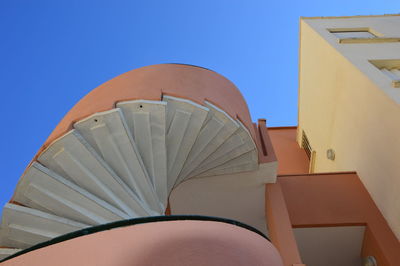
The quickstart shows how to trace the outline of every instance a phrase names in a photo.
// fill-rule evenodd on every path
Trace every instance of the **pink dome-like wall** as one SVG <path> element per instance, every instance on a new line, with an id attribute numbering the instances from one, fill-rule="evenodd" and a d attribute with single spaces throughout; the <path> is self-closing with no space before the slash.
<path id="1" fill-rule="evenodd" d="M 61 266 L 78 265 L 93 266 L 145 266 L 149 265 L 176 266 L 198 266 L 202 265 L 213 266 L 219 266 L 223 265 L 232 266 L 283 266 L 279 253 L 271 243 L 259 234 L 238 226 L 221 222 L 207 221 L 193 221 L 183 220 L 181 221 L 169 221 L 140 224 L 104 231 L 89 235 L 83 236 L 35 250 L 7 261 L 2 265 L 7 266 L 27 265 L 34 266 L 56 265 Z"/>

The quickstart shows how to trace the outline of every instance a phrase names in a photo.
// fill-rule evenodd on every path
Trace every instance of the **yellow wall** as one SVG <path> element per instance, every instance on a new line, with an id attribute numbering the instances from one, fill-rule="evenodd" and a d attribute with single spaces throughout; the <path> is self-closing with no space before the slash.
<path id="1" fill-rule="evenodd" d="M 400 17 L 325 19 L 301 19 L 300 54 L 299 100 L 299 118 L 298 139 L 300 143 L 302 129 L 306 132 L 312 148 L 316 151 L 315 172 L 350 171 L 357 171 L 364 184 L 398 238 L 400 239 L 400 103 L 400 88 L 392 88 L 390 80 L 368 61 L 372 59 L 387 59 L 400 57 L 400 43 L 365 44 L 339 44 L 335 36 L 328 32 L 326 28 L 345 27 L 359 27 L 372 26 L 380 32 L 384 32 L 386 36 L 395 35 L 400 27 Z M 336 151 L 336 159 L 332 161 L 327 159 L 326 152 L 330 147 Z"/>

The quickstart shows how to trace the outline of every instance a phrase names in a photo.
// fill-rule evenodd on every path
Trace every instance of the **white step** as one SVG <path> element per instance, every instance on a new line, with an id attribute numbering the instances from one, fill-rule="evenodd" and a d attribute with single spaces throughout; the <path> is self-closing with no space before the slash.
<path id="1" fill-rule="evenodd" d="M 74 124 L 74 126 L 84 138 L 102 158 L 129 187 L 138 197 L 139 199 L 151 209 L 159 213 L 163 211 L 160 204 L 145 167 L 124 118 L 121 110 L 118 108 L 112 110 L 94 114 Z"/>
<path id="2" fill-rule="evenodd" d="M 123 112 L 127 124 L 145 165 L 159 199 L 165 209 L 168 198 L 169 191 L 167 189 L 167 169 L 166 136 L 166 103 L 161 101 L 134 100 L 134 101 L 119 102 L 117 105 Z"/>
<path id="3" fill-rule="evenodd" d="M 208 102 L 205 103 L 209 110 L 208 115 L 204 124 L 188 156 L 184 166 L 176 183 L 180 183 L 182 181 L 208 157 L 213 153 L 241 126 L 226 113 L 222 110 Z"/>
<path id="4" fill-rule="evenodd" d="M 7 203 L 3 209 L 1 229 L 0 230 L 0 246 L 3 246 L 19 248 L 26 248 L 41 242 L 47 241 L 61 235 L 88 227 L 89 225 L 84 224 L 51 214 L 37 210 L 13 204 Z"/>
<path id="5" fill-rule="evenodd" d="M 205 160 L 194 170 L 188 175 L 188 178 L 201 175 L 209 175 L 205 172 L 209 171 L 216 172 L 212 170 L 220 166 L 225 169 L 224 164 L 228 163 L 236 158 L 241 158 L 240 156 L 252 151 L 255 153 L 254 160 L 255 158 L 254 165 L 258 165 L 258 159 L 257 150 L 255 144 L 250 135 L 250 134 L 243 124 L 238 121 L 240 127 L 221 145 L 218 148 L 218 149 Z M 220 174 L 225 174 L 222 170 Z M 254 170 L 258 169 L 255 166 Z M 248 157 L 244 157 L 245 160 Z M 228 172 L 232 173 L 231 171 Z"/>
<path id="6" fill-rule="evenodd" d="M 254 171 L 258 169 L 258 163 L 256 163 L 258 156 L 258 152 L 255 150 L 251 150 L 253 151 L 248 152 L 237 157 L 219 166 L 202 173 L 196 177 L 202 177 L 222 175 L 236 173 L 241 172 L 245 172 Z"/>
<path id="7" fill-rule="evenodd" d="M 188 100 L 168 96 L 164 96 L 163 101 L 167 102 L 167 114 L 166 118 L 167 132 L 166 140 L 167 150 L 168 180 L 168 190 L 170 191 L 174 185 L 191 149 L 195 142 L 205 120 L 209 109 L 203 106 Z"/>
<path id="8" fill-rule="evenodd" d="M 33 208 L 84 223 L 92 225 L 102 224 L 123 219 L 129 219 L 128 215 L 99 198 L 69 181 L 58 175 L 54 172 L 34 161 L 25 174 L 24 178 L 19 181 L 14 198 L 14 201 L 18 202 L 28 207 Z"/>
<path id="9" fill-rule="evenodd" d="M 74 183 L 100 198 L 101 198 L 114 206 L 119 208 L 131 217 L 139 215 L 150 215 L 154 212 L 145 208 L 143 203 L 116 174 L 100 156 L 80 134 L 75 129 L 71 131 L 55 141 L 39 156 L 38 161 L 62 176 L 74 182 Z"/>
<path id="10" fill-rule="evenodd" d="M 21 251 L 21 249 L 11 248 L 0 248 L 0 261 L 20 251 Z"/>

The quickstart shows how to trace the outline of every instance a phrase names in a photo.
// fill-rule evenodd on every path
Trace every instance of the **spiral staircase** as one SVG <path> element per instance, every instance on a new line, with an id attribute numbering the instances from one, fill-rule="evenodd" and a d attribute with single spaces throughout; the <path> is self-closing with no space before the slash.
<path id="1" fill-rule="evenodd" d="M 168 204 L 168 198 L 174 188 L 191 179 L 210 178 L 220 175 L 232 175 L 244 172 L 257 172 L 259 168 L 259 150 L 248 128 L 238 119 L 232 117 L 225 111 L 208 101 L 200 104 L 185 98 L 163 95 L 159 102 L 151 99 L 118 101 L 113 109 L 94 113 L 73 123 L 73 128 L 50 143 L 31 163 L 18 183 L 13 199 L 3 207 L 0 233 L 0 259 L 19 251 L 61 235 L 84 228 L 120 220 L 146 216 L 164 215 Z"/>

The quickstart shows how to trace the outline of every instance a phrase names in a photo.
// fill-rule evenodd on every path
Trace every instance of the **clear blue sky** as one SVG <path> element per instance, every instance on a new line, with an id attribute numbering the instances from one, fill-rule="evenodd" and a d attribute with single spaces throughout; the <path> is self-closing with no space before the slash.
<path id="1" fill-rule="evenodd" d="M 234 0 L 168 1 L 134 0 L 126 1 L 48 0 L 0 0 L 0 82 L 2 98 L 1 111 L 0 206 L 9 200 L 20 176 L 31 159 L 53 129 L 69 109 L 82 97 L 95 87 L 116 76 L 132 69 L 153 64 L 173 62 L 198 65 L 215 70 L 235 83 L 243 93 L 250 107 L 253 120 L 266 117 L 269 126 L 297 125 L 298 26 L 300 16 L 332 16 L 400 13 L 400 0 L 328 1 L 252 1 Z"/>

